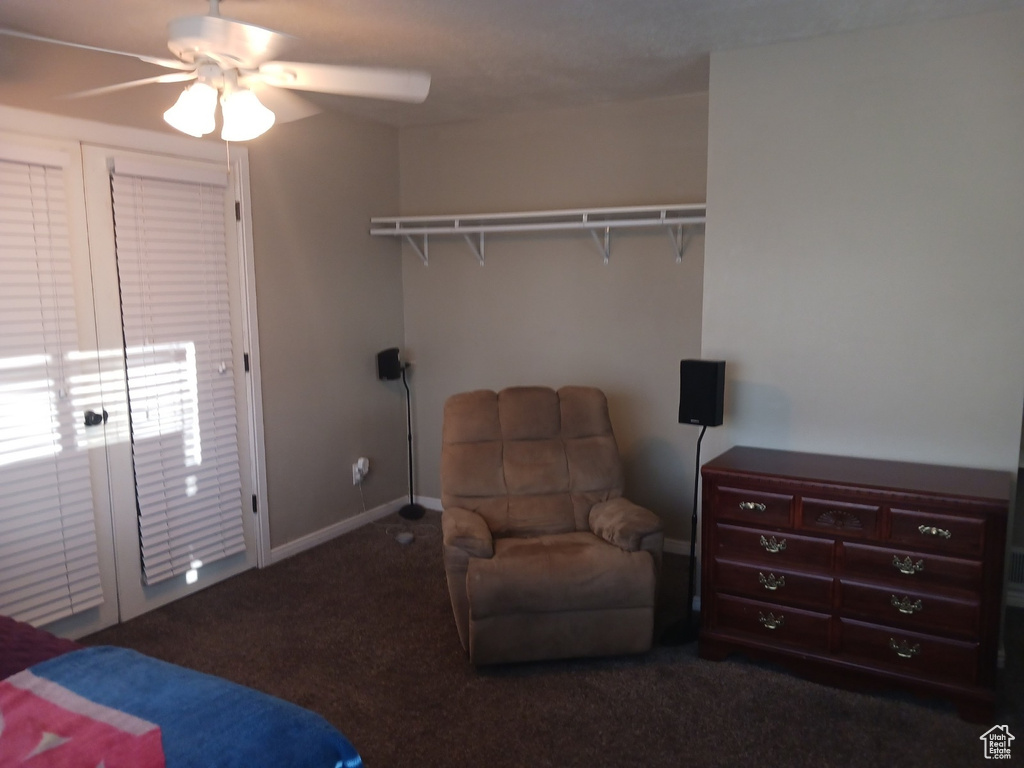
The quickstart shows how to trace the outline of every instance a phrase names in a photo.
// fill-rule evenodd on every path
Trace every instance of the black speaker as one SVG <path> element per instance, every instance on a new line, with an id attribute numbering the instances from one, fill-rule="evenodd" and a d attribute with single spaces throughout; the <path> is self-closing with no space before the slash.
<path id="1" fill-rule="evenodd" d="M 725 361 L 682 360 L 680 364 L 680 388 L 679 423 L 707 426 L 720 426 L 724 420 Z"/>
<path id="2" fill-rule="evenodd" d="M 390 348 L 382 351 L 377 354 L 377 372 L 379 380 L 395 380 L 401 378 L 402 367 L 399 358 L 399 348 Z"/>

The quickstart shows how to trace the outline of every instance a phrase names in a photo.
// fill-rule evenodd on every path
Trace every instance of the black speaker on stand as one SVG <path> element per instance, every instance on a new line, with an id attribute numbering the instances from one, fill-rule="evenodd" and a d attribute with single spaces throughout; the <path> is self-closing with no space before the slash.
<path id="1" fill-rule="evenodd" d="M 720 426 L 724 420 L 725 361 L 682 360 L 680 364 L 680 384 L 679 423 L 700 425 L 702 429 L 697 441 L 692 506 L 689 557 L 688 595 L 685 618 L 667 627 L 660 641 L 666 645 L 679 645 L 696 641 L 699 635 L 699 621 L 695 621 L 693 608 L 696 574 L 696 555 L 695 550 L 698 522 L 698 489 L 700 477 L 700 448 L 707 426 Z"/>
<path id="2" fill-rule="evenodd" d="M 411 364 L 404 364 L 400 361 L 398 348 L 389 348 L 377 353 L 377 371 L 379 380 L 396 380 L 401 377 L 406 392 L 408 447 L 409 497 L 409 503 L 403 506 L 399 511 L 399 515 L 406 520 L 416 520 L 423 517 L 425 510 L 423 506 L 415 503 L 414 486 L 413 445 L 413 439 L 411 415 L 411 395 L 406 374 Z"/>

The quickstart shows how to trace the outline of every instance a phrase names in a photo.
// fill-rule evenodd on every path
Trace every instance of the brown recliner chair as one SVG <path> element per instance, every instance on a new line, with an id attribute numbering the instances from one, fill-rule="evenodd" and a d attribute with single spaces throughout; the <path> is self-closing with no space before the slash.
<path id="1" fill-rule="evenodd" d="M 622 497 L 623 471 L 603 392 L 589 387 L 514 387 L 497 392 L 482 390 L 453 395 L 445 403 L 441 463 L 443 551 L 447 581 L 460 639 L 474 664 L 635 653 L 650 650 L 653 634 L 657 575 L 664 538 L 659 518 Z"/>

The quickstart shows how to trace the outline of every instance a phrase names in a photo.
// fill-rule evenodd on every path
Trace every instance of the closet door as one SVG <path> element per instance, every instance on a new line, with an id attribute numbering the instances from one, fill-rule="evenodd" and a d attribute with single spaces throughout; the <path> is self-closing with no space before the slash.
<path id="1" fill-rule="evenodd" d="M 118 614 L 107 484 L 105 409 L 101 393 L 100 357 L 96 339 L 78 145 L 0 136 L 0 490 L 0 613 L 65 634 L 80 635 L 114 623 Z"/>
<path id="2" fill-rule="evenodd" d="M 118 350 L 119 375 L 104 377 L 105 399 L 119 404 L 117 439 L 109 447 L 118 592 L 123 621 L 255 565 L 256 533 L 252 506 L 253 482 L 242 336 L 243 320 L 233 186 L 228 167 L 86 147 L 84 151 L 88 212 L 101 344 Z"/>

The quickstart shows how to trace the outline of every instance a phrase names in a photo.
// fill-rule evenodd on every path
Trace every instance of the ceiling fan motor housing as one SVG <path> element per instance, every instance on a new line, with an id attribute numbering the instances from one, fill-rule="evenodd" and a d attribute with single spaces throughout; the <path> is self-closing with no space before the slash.
<path id="1" fill-rule="evenodd" d="M 203 58 L 208 58 L 230 68 L 254 69 L 263 62 L 275 57 L 285 46 L 289 36 L 261 27 L 222 17 L 208 15 L 184 17 L 171 21 L 168 27 L 168 48 L 183 61 L 191 63 Z"/>

